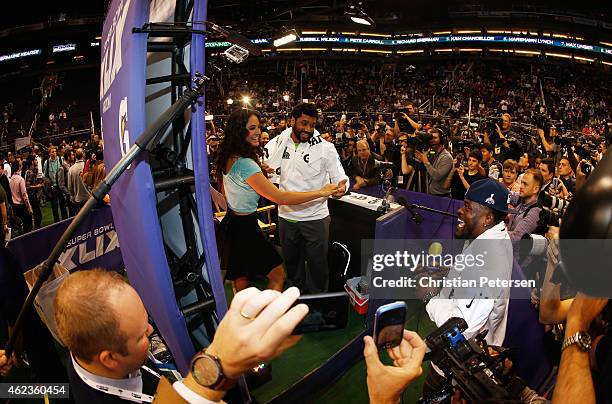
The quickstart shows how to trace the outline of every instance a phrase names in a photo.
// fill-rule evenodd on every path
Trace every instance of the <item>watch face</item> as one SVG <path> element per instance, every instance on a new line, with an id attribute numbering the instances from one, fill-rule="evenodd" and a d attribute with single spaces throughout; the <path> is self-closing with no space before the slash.
<path id="1" fill-rule="evenodd" d="M 590 350 L 591 346 L 591 338 L 589 334 L 587 333 L 581 333 L 579 334 L 578 335 L 579 343 L 584 350 Z"/>
<path id="2" fill-rule="evenodd" d="M 192 366 L 192 374 L 195 380 L 201 385 L 206 387 L 213 386 L 218 380 L 220 376 L 219 366 L 215 360 L 209 356 L 203 355 L 197 358 L 196 358 Z"/>

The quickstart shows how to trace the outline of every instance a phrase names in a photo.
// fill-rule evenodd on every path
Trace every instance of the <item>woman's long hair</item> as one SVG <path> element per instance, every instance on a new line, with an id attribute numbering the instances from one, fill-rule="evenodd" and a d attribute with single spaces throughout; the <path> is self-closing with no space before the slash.
<path id="1" fill-rule="evenodd" d="M 254 115 L 260 120 L 260 115 L 258 111 L 247 109 L 240 109 L 235 111 L 229 116 L 224 133 L 224 137 L 219 148 L 217 162 L 217 170 L 225 174 L 226 165 L 227 161 L 233 156 L 238 156 L 253 159 L 259 166 L 259 159 L 260 149 L 252 146 L 245 140 L 248 132 L 246 128 L 249 118 Z"/>

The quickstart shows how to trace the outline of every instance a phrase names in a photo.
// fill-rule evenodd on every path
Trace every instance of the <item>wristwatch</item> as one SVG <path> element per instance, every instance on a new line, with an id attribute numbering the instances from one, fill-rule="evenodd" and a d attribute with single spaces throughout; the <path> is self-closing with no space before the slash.
<path id="1" fill-rule="evenodd" d="M 219 391 L 227 391 L 233 387 L 237 380 L 235 379 L 228 378 L 223 372 L 220 359 L 213 355 L 202 352 L 194 357 L 191 362 L 190 369 L 194 380 L 200 385 L 204 387 Z"/>
<path id="2" fill-rule="evenodd" d="M 583 351 L 588 351 L 591 349 L 591 345 L 592 341 L 591 337 L 588 333 L 579 331 L 574 334 L 568 338 L 564 339 L 562 346 L 562 350 L 563 350 L 572 345 L 575 344 Z"/>

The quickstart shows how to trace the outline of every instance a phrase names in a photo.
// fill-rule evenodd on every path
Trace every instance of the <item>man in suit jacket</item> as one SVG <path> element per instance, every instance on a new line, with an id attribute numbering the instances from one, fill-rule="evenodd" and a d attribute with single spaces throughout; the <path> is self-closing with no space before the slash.
<path id="1" fill-rule="evenodd" d="M 381 161 L 382 159 L 378 154 L 370 152 L 369 143 L 365 140 L 359 140 L 357 143 L 357 156 L 352 156 L 352 168 L 351 177 L 355 182 L 352 189 L 357 190 L 363 187 L 380 183 L 380 178 L 378 174 L 378 170 L 375 166 L 375 160 Z"/>

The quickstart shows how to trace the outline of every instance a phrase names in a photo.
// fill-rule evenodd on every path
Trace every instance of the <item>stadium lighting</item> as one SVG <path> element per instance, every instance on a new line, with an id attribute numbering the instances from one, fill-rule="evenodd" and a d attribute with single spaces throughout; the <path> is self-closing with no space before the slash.
<path id="1" fill-rule="evenodd" d="M 285 45 L 292 42 L 296 41 L 299 37 L 296 30 L 294 29 L 289 31 L 288 31 L 282 36 L 274 40 L 273 43 L 274 47 L 277 47 Z"/>
<path id="2" fill-rule="evenodd" d="M 365 12 L 361 6 L 361 1 L 358 6 L 349 4 L 348 9 L 344 14 L 349 17 L 352 21 L 360 25 L 375 26 L 373 19 Z"/>
<path id="3" fill-rule="evenodd" d="M 246 95 L 242 97 L 242 103 L 246 105 L 250 103 L 250 97 Z"/>
<path id="4" fill-rule="evenodd" d="M 228 100 L 226 101 L 228 105 L 232 105 L 234 101 L 233 99 L 229 98 L 230 99 L 226 99 Z"/>

